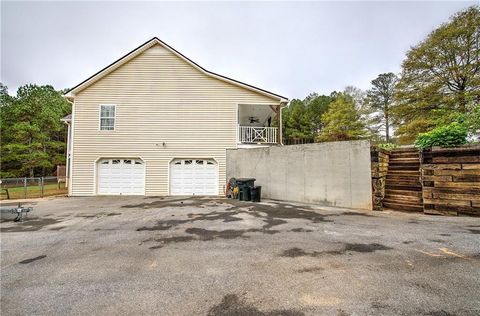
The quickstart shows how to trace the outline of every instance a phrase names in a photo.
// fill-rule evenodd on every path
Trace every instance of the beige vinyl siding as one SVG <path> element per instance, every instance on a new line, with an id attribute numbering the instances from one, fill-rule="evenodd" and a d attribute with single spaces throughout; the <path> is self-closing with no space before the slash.
<path id="1" fill-rule="evenodd" d="M 165 48 L 157 44 L 126 63 L 80 92 L 75 96 L 74 117 L 72 188 L 71 195 L 76 196 L 96 194 L 96 161 L 101 158 L 116 157 L 142 158 L 146 164 L 146 177 L 145 190 L 146 195 L 167 195 L 169 191 L 168 184 L 169 162 L 174 158 L 214 158 L 219 165 L 219 195 L 224 191 L 225 179 L 226 148 L 236 148 L 236 126 L 237 104 L 269 104 L 276 105 L 279 101 L 247 89 L 211 77 L 200 71 Z M 116 119 L 114 131 L 99 131 L 99 118 L 100 104 L 116 104 Z"/>

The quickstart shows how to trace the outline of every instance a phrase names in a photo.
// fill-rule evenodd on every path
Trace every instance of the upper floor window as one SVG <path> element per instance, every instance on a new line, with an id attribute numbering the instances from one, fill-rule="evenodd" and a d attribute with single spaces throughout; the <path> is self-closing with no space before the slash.
<path id="1" fill-rule="evenodd" d="M 115 118 L 116 106 L 114 105 L 100 105 L 100 130 L 114 130 L 115 126 Z"/>

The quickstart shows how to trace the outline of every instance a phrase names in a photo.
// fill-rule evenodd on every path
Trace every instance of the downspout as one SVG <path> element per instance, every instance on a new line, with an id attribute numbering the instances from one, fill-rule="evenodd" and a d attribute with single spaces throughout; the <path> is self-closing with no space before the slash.
<path id="1" fill-rule="evenodd" d="M 282 102 L 279 104 L 278 119 L 278 125 L 279 141 L 279 145 L 281 146 L 285 145 L 283 143 L 283 127 L 282 110 L 289 105 L 288 104 L 287 102 Z"/>
<path id="2" fill-rule="evenodd" d="M 67 141 L 66 164 L 66 185 L 68 192 L 68 196 L 71 196 L 71 182 L 72 168 L 73 154 L 72 156 L 73 150 L 73 130 L 74 108 L 74 101 L 72 102 L 69 97 L 68 97 L 64 95 L 64 97 L 71 105 L 72 112 L 70 122 L 64 122 L 68 125 Z"/>

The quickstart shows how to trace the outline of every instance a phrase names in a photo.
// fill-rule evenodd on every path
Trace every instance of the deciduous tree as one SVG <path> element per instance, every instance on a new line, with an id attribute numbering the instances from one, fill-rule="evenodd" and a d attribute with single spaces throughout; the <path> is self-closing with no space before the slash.
<path id="1" fill-rule="evenodd" d="M 446 124 L 446 118 L 455 118 L 458 113 L 467 113 L 473 110 L 480 102 L 480 10 L 479 6 L 473 6 L 454 15 L 449 22 L 443 24 L 431 33 L 420 43 L 410 49 L 402 65 L 402 70 L 395 97 L 396 105 L 392 108 L 396 124 L 398 128 L 396 132 L 400 137 L 400 141 L 404 143 L 412 142 L 419 132 L 424 132 L 437 126 Z"/>
<path id="2" fill-rule="evenodd" d="M 371 114 L 369 125 L 376 127 L 380 130 L 383 130 L 385 134 L 385 141 L 390 143 L 390 109 L 393 104 L 394 93 L 398 78 L 394 73 L 379 74 L 377 78 L 371 81 L 372 88 L 367 91 L 367 95 L 365 100 L 365 104 Z"/>
<path id="3" fill-rule="evenodd" d="M 337 93 L 327 112 L 322 117 L 322 119 L 324 126 L 320 134 L 317 139 L 320 141 L 334 141 L 359 139 L 365 136 L 366 134 L 365 126 L 358 111 L 355 106 L 355 102 L 352 97 L 344 93 Z"/>

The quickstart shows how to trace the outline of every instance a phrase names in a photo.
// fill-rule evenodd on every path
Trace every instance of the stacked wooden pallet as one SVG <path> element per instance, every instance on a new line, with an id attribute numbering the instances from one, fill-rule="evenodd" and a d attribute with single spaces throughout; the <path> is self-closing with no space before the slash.
<path id="1" fill-rule="evenodd" d="M 425 151 L 422 156 L 422 174 L 423 188 L 424 212 L 430 214 L 455 215 L 463 214 L 468 215 L 480 216 L 480 146 L 467 146 L 456 148 L 435 148 Z"/>
<path id="2" fill-rule="evenodd" d="M 385 187 L 385 197 L 383 203 L 384 208 L 403 211 L 423 212 L 422 195 L 422 186 L 420 180 L 420 158 L 419 151 L 414 148 L 401 148 L 390 151 L 390 154 Z"/>

